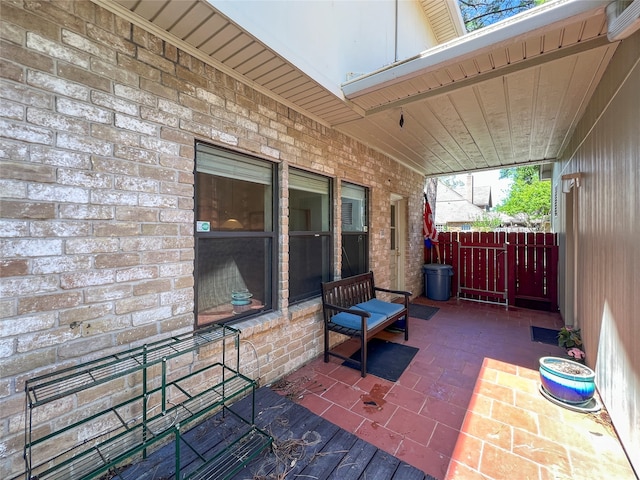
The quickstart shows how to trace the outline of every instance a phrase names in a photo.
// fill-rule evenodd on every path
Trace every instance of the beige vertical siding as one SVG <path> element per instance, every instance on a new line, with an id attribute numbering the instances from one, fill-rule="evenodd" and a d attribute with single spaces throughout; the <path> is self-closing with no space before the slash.
<path id="1" fill-rule="evenodd" d="M 554 183 L 561 186 L 561 174 L 581 172 L 581 186 L 573 192 L 577 212 L 576 238 L 577 246 L 576 305 L 575 318 L 565 318 L 567 323 L 575 323 L 582 329 L 588 364 L 597 370 L 597 385 L 636 470 L 640 471 L 640 148 L 640 31 L 619 46 L 565 152 L 564 161 L 555 168 Z M 569 234 L 566 230 L 568 212 L 564 203 L 568 196 L 559 193 L 559 212 L 555 226 L 564 244 Z M 571 316 L 573 299 L 568 291 L 561 299 L 563 314 Z M 570 257 L 573 253 L 569 243 L 561 251 Z M 569 271 L 564 271 L 565 277 L 573 274 Z"/>

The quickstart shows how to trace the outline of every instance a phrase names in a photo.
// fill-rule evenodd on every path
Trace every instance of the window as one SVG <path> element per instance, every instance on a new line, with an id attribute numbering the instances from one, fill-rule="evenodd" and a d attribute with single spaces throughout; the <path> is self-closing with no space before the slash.
<path id="1" fill-rule="evenodd" d="M 275 166 L 268 162 L 198 143 L 196 147 L 195 202 L 196 238 L 195 278 L 197 326 L 227 322 L 272 309 L 274 302 L 274 290 L 276 269 L 273 264 L 276 233 L 274 229 L 275 195 Z"/>
<path id="2" fill-rule="evenodd" d="M 330 280 L 331 270 L 331 226 L 330 180 L 322 176 L 298 170 L 290 169 L 289 174 L 289 270 L 290 303 L 295 303 L 319 295 L 321 282 Z"/>
<path id="3" fill-rule="evenodd" d="M 341 214 L 342 236 L 342 262 L 341 277 L 345 278 L 369 271 L 368 262 L 368 190 L 363 187 L 343 182 L 341 190 Z"/>

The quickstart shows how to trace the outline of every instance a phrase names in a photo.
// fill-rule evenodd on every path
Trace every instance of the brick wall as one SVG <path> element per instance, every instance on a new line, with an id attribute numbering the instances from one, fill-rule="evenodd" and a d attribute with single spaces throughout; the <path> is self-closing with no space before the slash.
<path id="1" fill-rule="evenodd" d="M 166 336 L 194 329 L 193 226 L 194 140 L 204 140 L 281 163 L 282 190 L 279 280 L 279 311 L 243 322 L 243 351 L 259 369 L 262 383 L 270 382 L 317 356 L 323 350 L 319 300 L 288 308 L 286 168 L 294 165 L 371 188 L 370 257 L 378 284 L 388 284 L 389 200 L 391 191 L 408 198 L 407 289 L 420 292 L 422 257 L 421 219 L 423 178 L 360 144 L 266 97 L 166 42 L 87 1 L 41 2 L 1 1 L 0 107 L 0 274 L 0 435 L 0 479 L 23 469 L 24 381 L 29 377 Z M 36 428 L 42 432 L 52 427 L 46 418 Z M 340 257 L 336 248 L 336 273 Z"/>

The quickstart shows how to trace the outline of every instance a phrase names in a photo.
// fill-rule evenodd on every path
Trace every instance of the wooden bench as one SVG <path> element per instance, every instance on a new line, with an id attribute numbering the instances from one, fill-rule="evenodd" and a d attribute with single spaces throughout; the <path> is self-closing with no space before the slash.
<path id="1" fill-rule="evenodd" d="M 404 329 L 405 342 L 409 337 L 409 326 L 408 309 L 411 292 L 386 289 L 375 286 L 373 272 L 369 272 L 335 281 L 322 283 L 322 293 L 324 324 L 324 361 L 328 363 L 329 355 L 337 357 L 360 365 L 362 378 L 366 376 L 367 352 L 367 342 L 381 331 L 404 318 Z M 361 358 L 360 362 L 330 350 L 329 345 L 329 331 L 361 339 Z M 399 303 L 384 301 L 376 298 L 376 292 L 384 292 L 398 295 L 403 297 L 403 302 Z"/>

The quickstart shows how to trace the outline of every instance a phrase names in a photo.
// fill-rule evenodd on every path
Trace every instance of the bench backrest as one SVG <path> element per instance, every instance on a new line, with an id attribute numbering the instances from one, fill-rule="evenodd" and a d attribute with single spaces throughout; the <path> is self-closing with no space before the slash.
<path id="1" fill-rule="evenodd" d="M 360 303 L 368 301 L 375 297 L 373 272 L 372 271 L 336 281 L 322 283 L 322 295 L 323 305 L 329 304 L 336 305 L 340 307 L 348 308 Z"/>

